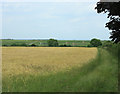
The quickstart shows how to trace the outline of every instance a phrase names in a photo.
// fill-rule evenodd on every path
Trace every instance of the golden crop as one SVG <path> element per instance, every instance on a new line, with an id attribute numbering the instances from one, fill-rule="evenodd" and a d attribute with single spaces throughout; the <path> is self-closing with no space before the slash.
<path id="1" fill-rule="evenodd" d="M 66 71 L 71 69 L 72 67 L 77 66 L 81 66 L 86 63 L 91 59 L 95 57 L 97 53 L 97 49 L 96 48 L 92 48 L 76 47 L 3 47 L 2 50 L 2 70 L 3 76 L 10 76 L 22 74 L 38 74 L 45 75 L 51 73 L 57 73 L 55 72 L 66 70 Z"/>

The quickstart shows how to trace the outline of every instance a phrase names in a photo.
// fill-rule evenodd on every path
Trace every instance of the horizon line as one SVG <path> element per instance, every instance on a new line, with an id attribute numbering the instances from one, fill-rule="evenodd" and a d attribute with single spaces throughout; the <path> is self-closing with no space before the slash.
<path id="1" fill-rule="evenodd" d="M 51 39 L 62 40 L 83 40 L 84 42 L 85 39 L 59 39 L 54 38 L 44 39 L 15 39 L 7 38 L 3 38 L 5 39 L 0 39 L 1 40 L 47 40 Z M 101 40 L 109 40 L 111 39 L 99 39 Z M 87 39 L 85 40 L 91 40 L 91 39 Z M 97 39 L 98 39 L 100 38 L 96 38 Z M 93 39 L 94 39 L 93 37 L 92 40 Z"/>

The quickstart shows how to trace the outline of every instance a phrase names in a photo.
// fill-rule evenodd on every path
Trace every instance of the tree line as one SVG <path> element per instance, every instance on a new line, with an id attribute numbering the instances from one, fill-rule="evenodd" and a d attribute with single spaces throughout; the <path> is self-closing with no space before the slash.
<path id="1" fill-rule="evenodd" d="M 76 45 L 75 44 L 73 41 L 74 45 L 66 43 L 61 44 L 57 41 L 59 40 L 53 39 L 51 39 L 47 40 L 46 44 L 45 42 L 44 45 L 40 45 L 38 44 L 42 44 L 44 43 L 40 43 L 42 42 L 35 44 L 37 43 L 28 43 L 30 44 L 26 43 L 19 43 L 15 42 L 11 44 L 7 45 L 8 44 L 2 44 L 2 46 L 14 46 L 27 47 L 108 47 L 112 45 L 112 42 L 110 41 L 102 41 L 99 39 L 94 38 L 90 40 L 89 43 L 84 46 L 80 45 L 80 43 Z M 82 45 L 82 42 L 81 43 Z"/>

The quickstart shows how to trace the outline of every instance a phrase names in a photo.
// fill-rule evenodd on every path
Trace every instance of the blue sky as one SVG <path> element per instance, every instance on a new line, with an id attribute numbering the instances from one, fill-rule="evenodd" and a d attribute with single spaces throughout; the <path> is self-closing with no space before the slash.
<path id="1" fill-rule="evenodd" d="M 14 39 L 45 39 L 54 38 L 60 40 L 89 40 L 93 38 L 98 38 L 104 40 L 108 40 L 110 35 L 108 29 L 104 27 L 106 22 L 108 21 L 107 16 L 108 15 L 102 14 L 97 14 L 95 9 L 94 8 L 96 4 L 96 2 L 33 2 L 29 3 L 23 2 L 22 3 L 18 2 L 9 2 L 3 4 L 3 19 L 2 17 L 3 26 L 2 38 L 4 38 L 9 39 L 7 38 Z"/>

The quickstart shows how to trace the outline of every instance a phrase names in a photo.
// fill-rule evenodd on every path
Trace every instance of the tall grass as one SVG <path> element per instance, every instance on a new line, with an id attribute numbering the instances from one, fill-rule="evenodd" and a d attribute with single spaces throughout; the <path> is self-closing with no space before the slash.
<path id="1" fill-rule="evenodd" d="M 115 62 L 118 62 L 118 89 L 120 92 L 120 43 L 116 44 L 114 44 L 116 43 L 112 44 L 108 47 L 105 49 L 115 58 L 116 58 L 117 61 Z"/>
<path id="2" fill-rule="evenodd" d="M 96 58 L 96 59 L 85 65 L 81 68 L 77 67 L 75 67 L 69 71 L 65 72 L 57 72 L 56 74 L 46 75 L 48 76 L 34 75 L 20 75 L 9 78 L 4 78 L 3 81 L 3 91 L 6 92 L 10 92 L 8 91 L 15 92 L 116 92 L 118 87 L 117 84 L 118 86 L 117 71 L 118 73 L 117 66 L 117 59 L 114 57 L 107 51 L 103 49 L 98 49 L 98 54 Z"/>

